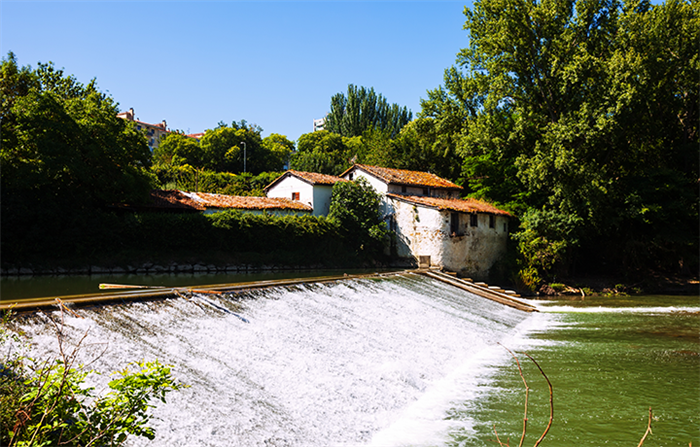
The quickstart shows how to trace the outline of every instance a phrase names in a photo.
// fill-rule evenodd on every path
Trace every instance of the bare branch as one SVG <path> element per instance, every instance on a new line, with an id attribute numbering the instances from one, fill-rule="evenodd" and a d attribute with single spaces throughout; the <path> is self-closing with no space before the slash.
<path id="1" fill-rule="evenodd" d="M 504 446 L 500 439 L 496 429 L 496 424 L 493 425 L 493 430 L 496 437 L 496 441 L 497 441 L 500 447 L 510 447 L 509 444 L 509 442 Z"/>
<path id="2" fill-rule="evenodd" d="M 649 415 L 648 426 L 646 431 L 639 444 L 638 443 L 638 447 L 641 447 L 649 434 L 652 433 L 652 429 L 651 425 L 652 419 L 652 409 L 650 406 L 649 411 Z"/>
<path id="3" fill-rule="evenodd" d="M 554 413 L 553 396 L 553 389 L 550 381 L 547 376 L 542 369 L 535 359 L 526 352 L 523 352 L 537 367 L 547 382 L 549 388 L 550 404 L 550 415 L 548 424 L 545 430 L 541 436 L 534 445 L 534 447 L 537 447 L 545 437 L 550 429 L 553 422 Z"/>
<path id="4" fill-rule="evenodd" d="M 528 411 L 529 391 L 530 389 L 523 374 L 521 365 L 516 355 L 509 349 L 503 346 L 512 356 L 515 360 L 517 364 L 520 376 L 523 381 L 525 388 L 525 397 L 524 410 L 523 425 L 523 429 L 520 441 L 517 447 L 522 447 L 525 438 L 527 427 L 527 422 L 528 420 L 527 415 Z"/>

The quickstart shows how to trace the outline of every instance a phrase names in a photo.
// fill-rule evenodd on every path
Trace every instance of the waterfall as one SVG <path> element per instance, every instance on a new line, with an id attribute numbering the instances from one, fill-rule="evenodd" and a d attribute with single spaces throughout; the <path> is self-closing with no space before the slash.
<path id="1" fill-rule="evenodd" d="M 258 446 L 399 445 L 438 444 L 449 438 L 452 423 L 448 416 L 453 405 L 474 399 L 487 380 L 490 366 L 508 361 L 509 355 L 498 343 L 511 346 L 538 320 L 538 314 L 529 314 L 480 298 L 452 286 L 416 274 L 386 278 L 370 278 L 251 291 L 237 295 L 205 296 L 129 303 L 76 309 L 77 316 L 55 312 L 49 316 L 55 320 L 64 319 L 66 337 L 76 341 L 89 331 L 81 354 L 94 370 L 107 373 L 124 367 L 128 362 L 145 359 L 173 365 L 173 375 L 192 387 L 169 394 L 167 404 L 158 403 L 151 424 L 157 432 L 154 442 L 134 437 L 130 445 L 185 446 Z M 23 330 L 32 337 L 36 358 L 56 351 L 55 334 L 45 315 L 37 314 L 23 322 Z M 90 377 L 100 389 L 110 378 L 105 374 Z"/>

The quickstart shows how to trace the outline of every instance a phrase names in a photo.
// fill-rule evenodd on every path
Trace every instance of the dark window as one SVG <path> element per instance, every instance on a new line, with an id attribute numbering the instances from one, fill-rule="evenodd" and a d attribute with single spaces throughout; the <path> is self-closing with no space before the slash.
<path id="1" fill-rule="evenodd" d="M 408 192 L 407 191 L 407 187 L 406 186 L 402 186 L 401 188 L 401 192 L 404 193 Z"/>
<path id="2" fill-rule="evenodd" d="M 489 227 L 491 228 L 495 228 L 495 216 L 493 215 L 489 215 Z"/>
<path id="3" fill-rule="evenodd" d="M 349 180 L 352 181 L 354 176 L 353 172 L 352 174 L 351 172 L 349 175 Z"/>
<path id="4" fill-rule="evenodd" d="M 298 192 L 292 192 L 292 200 L 296 200 L 296 201 L 300 200 L 300 193 Z"/>
<path id="5" fill-rule="evenodd" d="M 430 195 L 429 192 L 429 188 L 423 188 L 423 194 L 424 196 L 428 196 Z"/>
<path id="6" fill-rule="evenodd" d="M 479 226 L 478 225 L 478 215 L 475 213 L 470 215 L 470 226 L 475 227 Z"/>
<path id="7" fill-rule="evenodd" d="M 459 213 L 455 212 L 452 212 L 450 216 L 450 234 L 453 236 L 460 236 L 463 234 L 460 228 L 460 217 Z"/>

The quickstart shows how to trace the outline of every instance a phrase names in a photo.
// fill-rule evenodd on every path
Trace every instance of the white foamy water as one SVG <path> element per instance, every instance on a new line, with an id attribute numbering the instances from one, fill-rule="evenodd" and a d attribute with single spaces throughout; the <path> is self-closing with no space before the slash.
<path id="1" fill-rule="evenodd" d="M 252 292 L 241 297 L 242 308 L 231 298 L 174 299 L 163 302 L 145 302 L 77 310 L 82 319 L 64 315 L 67 337 L 77 341 L 89 328 L 85 358 L 106 350 L 91 366 L 98 371 L 107 372 L 123 368 L 127 362 L 142 359 L 172 364 L 174 375 L 192 387 L 169 394 L 167 404 L 158 403 L 151 425 L 157 430 L 154 442 L 134 438 L 131 445 L 182 446 L 306 446 L 351 445 L 393 446 L 439 444 L 448 439 L 451 430 L 469 428 L 469 421 L 451 422 L 447 416 L 454 405 L 477 397 L 477 390 L 486 384 L 493 366 L 511 360 L 503 346 L 517 350 L 528 332 L 546 326 L 551 318 L 544 314 L 529 314 L 506 307 L 428 278 L 413 276 L 379 280 L 367 279 Z M 32 337 L 39 355 L 55 350 L 55 337 L 43 317 L 38 316 L 23 327 Z M 97 376 L 96 382 L 105 384 L 108 377 Z"/>

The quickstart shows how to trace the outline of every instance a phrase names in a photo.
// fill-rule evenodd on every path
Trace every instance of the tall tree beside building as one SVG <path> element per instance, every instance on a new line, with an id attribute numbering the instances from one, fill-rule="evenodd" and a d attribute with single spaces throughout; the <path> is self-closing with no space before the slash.
<path id="1" fill-rule="evenodd" d="M 405 107 L 401 107 L 397 104 L 389 104 L 382 94 L 377 94 L 373 88 L 357 87 L 350 84 L 346 95 L 342 93 L 338 93 L 331 98 L 330 112 L 326 118 L 325 129 L 345 137 L 353 137 L 362 135 L 366 131 L 372 129 L 387 131 L 393 139 L 405 125 L 412 120 L 412 112 Z"/>
<path id="2" fill-rule="evenodd" d="M 577 260 L 609 270 L 611 266 L 670 268 L 697 262 L 698 178 L 698 102 L 700 62 L 696 44 L 700 39 L 700 3 L 680 0 L 670 0 L 658 6 L 645 1 L 623 0 L 532 1 L 527 0 L 478 0 L 464 12 L 471 45 L 459 52 L 456 66 L 445 71 L 445 85 L 428 93 L 420 114 L 450 128 L 463 161 L 463 172 L 473 193 L 521 208 L 524 228 L 518 237 L 528 265 L 543 272 L 565 271 Z M 549 267 L 538 265 L 538 259 L 550 259 Z"/>

